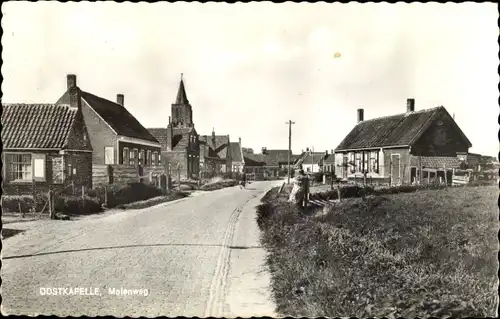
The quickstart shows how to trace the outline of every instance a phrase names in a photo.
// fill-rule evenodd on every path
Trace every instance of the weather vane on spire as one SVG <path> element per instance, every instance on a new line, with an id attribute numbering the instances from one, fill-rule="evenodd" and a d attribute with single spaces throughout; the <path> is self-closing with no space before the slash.
<path id="1" fill-rule="evenodd" d="M 183 80 L 183 73 L 181 73 L 181 80 Z"/>

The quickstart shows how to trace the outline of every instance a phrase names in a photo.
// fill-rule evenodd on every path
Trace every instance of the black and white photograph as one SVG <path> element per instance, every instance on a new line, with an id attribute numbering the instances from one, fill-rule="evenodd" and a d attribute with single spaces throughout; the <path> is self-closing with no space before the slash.
<path id="1" fill-rule="evenodd" d="M 2 14 L 1 154 L 2 172 L 1 217 L 1 315 L 49 316 L 181 317 L 216 318 L 285 317 L 432 318 L 498 317 L 499 299 L 499 46 L 499 15 L 496 3 L 341 3 L 249 2 L 113 2 L 3 1 Z"/>

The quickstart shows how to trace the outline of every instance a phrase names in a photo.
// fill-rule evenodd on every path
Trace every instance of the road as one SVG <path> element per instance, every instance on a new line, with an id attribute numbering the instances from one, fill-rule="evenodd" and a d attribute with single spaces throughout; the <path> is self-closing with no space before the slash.
<path id="1" fill-rule="evenodd" d="M 245 191 L 237 187 L 203 193 L 177 201 L 145 209 L 125 211 L 89 216 L 77 221 L 41 221 L 23 233 L 4 239 L 2 254 L 2 313 L 9 314 L 76 316 L 84 315 L 143 316 L 230 317 L 275 316 L 269 289 L 269 277 L 263 266 L 265 254 L 258 241 L 259 232 L 255 220 L 255 208 L 266 191 L 279 183 L 275 182 L 254 182 Z M 45 288 L 72 288 L 83 288 L 83 295 L 43 295 Z M 118 295 L 110 293 L 110 289 L 126 289 L 137 295 Z M 28 227 L 28 223 L 18 223 L 21 228 Z"/>

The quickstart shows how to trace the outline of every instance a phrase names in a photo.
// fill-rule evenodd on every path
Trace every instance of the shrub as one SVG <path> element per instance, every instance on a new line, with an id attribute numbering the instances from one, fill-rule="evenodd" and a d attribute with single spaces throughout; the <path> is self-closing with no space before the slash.
<path id="1" fill-rule="evenodd" d="M 102 212 L 102 208 L 100 204 L 97 199 L 93 199 L 87 196 L 83 201 L 81 197 L 72 195 L 63 195 L 61 196 L 56 196 L 55 201 L 55 208 L 56 212 L 61 212 L 70 215 L 85 215 L 97 213 Z"/>

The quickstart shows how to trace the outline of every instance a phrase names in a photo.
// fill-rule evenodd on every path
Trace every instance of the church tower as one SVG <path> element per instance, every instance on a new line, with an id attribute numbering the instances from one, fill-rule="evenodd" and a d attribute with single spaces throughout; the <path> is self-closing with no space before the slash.
<path id="1" fill-rule="evenodd" d="M 192 115 L 192 108 L 187 98 L 187 97 L 183 80 L 183 75 L 181 72 L 181 78 L 176 100 L 174 104 L 173 103 L 171 107 L 172 121 L 172 126 L 174 127 L 185 128 L 194 127 Z"/>

